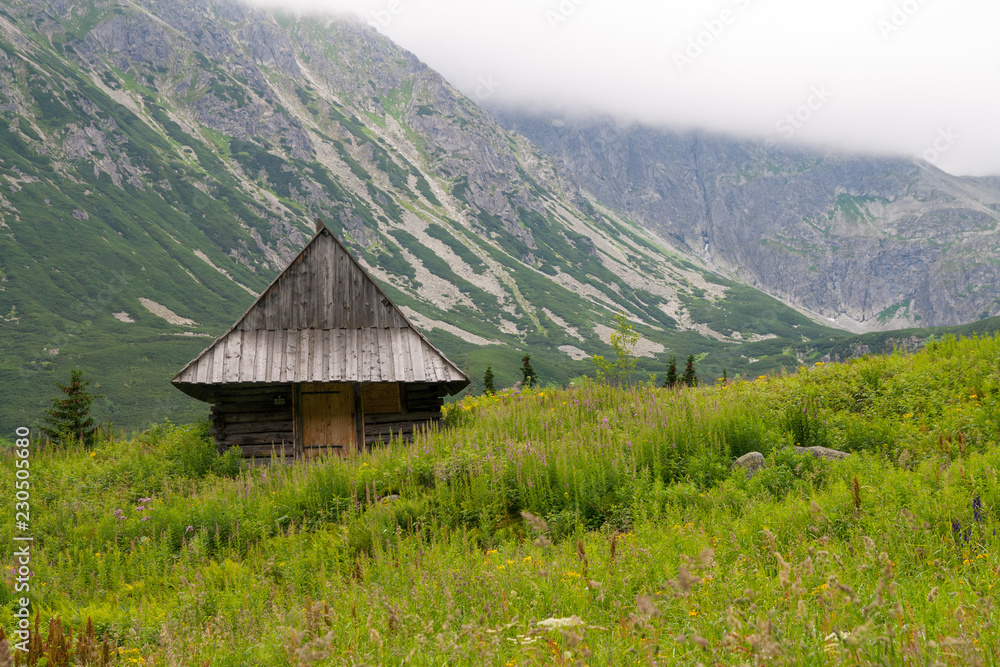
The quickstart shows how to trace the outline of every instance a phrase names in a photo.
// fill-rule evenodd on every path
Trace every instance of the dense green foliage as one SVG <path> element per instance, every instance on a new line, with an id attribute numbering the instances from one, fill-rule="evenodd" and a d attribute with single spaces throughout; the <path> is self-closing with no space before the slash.
<path id="1" fill-rule="evenodd" d="M 678 391 L 639 385 L 625 390 L 594 384 L 564 390 L 506 391 L 449 405 L 445 428 L 352 459 L 239 470 L 238 459 L 215 456 L 203 428 L 163 424 L 130 440 L 102 440 L 93 451 L 34 451 L 31 457 L 34 609 L 80 631 L 91 616 L 99 636 L 108 633 L 121 648 L 119 664 L 146 657 L 159 665 L 437 664 L 748 664 L 998 663 L 1000 642 L 992 599 L 1000 567 L 1000 542 L 995 535 L 1000 507 L 1000 337 L 937 341 L 918 354 L 867 358 L 846 364 L 818 364 L 794 374 Z M 793 453 L 795 442 L 830 445 L 854 453 L 837 463 Z M 751 480 L 729 464 L 748 450 L 767 454 L 769 464 Z M 0 590 L 0 623 L 10 628 L 11 575 Z M 0 486 L 13 485 L 13 459 L 7 455 L 0 470 Z M 14 525 L 4 516 L 0 538 L 9 542 Z"/>

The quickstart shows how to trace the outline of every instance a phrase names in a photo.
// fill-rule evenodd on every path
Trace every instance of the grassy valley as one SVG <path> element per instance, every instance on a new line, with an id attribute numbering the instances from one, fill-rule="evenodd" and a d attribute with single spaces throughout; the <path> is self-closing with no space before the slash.
<path id="1" fill-rule="evenodd" d="M 92 451 L 36 449 L 31 455 L 33 605 L 44 631 L 53 617 L 79 637 L 91 618 L 97 646 L 106 638 L 118 664 L 192 665 L 425 664 L 996 664 L 1000 659 L 994 590 L 999 573 L 1000 336 L 932 340 L 922 351 L 811 365 L 794 372 L 677 391 L 642 385 L 622 389 L 590 383 L 568 389 L 510 390 L 449 405 L 443 428 L 351 459 L 240 470 L 236 458 L 215 456 L 204 427 L 161 424 L 131 438 L 104 438 Z M 751 450 L 764 453 L 768 465 L 751 478 L 731 463 Z M 795 453 L 794 445 L 833 447 L 851 454 L 838 462 Z M 7 573 L 0 623 L 10 629 L 13 573 Z M 8 452 L 0 473 L 5 489 L 14 484 L 14 459 Z M 8 514 L 0 532 L 9 543 L 16 529 Z"/>

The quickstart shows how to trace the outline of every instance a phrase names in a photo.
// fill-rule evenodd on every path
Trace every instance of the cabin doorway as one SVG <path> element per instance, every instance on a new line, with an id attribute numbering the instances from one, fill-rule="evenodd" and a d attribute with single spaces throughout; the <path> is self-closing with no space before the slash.
<path id="1" fill-rule="evenodd" d="M 334 453 L 344 456 L 351 454 L 356 450 L 356 427 L 355 398 L 352 385 L 345 383 L 317 383 L 303 385 L 299 395 L 302 432 L 302 450 L 304 458 L 308 459 L 329 453 Z"/>

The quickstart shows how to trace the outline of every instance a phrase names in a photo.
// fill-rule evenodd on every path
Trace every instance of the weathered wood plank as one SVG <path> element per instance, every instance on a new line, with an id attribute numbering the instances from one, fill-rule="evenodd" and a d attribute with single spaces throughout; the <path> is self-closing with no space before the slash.
<path id="1" fill-rule="evenodd" d="M 286 432 L 281 432 L 229 435 L 220 441 L 228 446 L 235 445 L 267 445 L 284 443 L 290 452 L 293 446 L 292 439 L 293 435 L 291 431 Z"/>
<path id="2" fill-rule="evenodd" d="M 335 264 L 334 292 L 333 297 L 335 304 L 331 312 L 331 328 L 336 329 L 346 329 L 347 297 L 347 270 L 345 264 L 345 258 L 341 257 L 341 252 L 339 248 L 333 252 Z"/>
<path id="3" fill-rule="evenodd" d="M 342 361 L 344 357 L 343 351 L 342 330 L 336 329 L 329 331 L 329 337 L 327 363 L 328 373 L 327 377 L 332 380 L 338 380 L 342 379 Z"/>
<path id="4" fill-rule="evenodd" d="M 275 330 L 269 332 L 269 343 L 267 373 L 266 381 L 271 382 L 279 382 L 281 378 L 285 352 L 284 347 L 284 330 Z"/>
<path id="5" fill-rule="evenodd" d="M 278 328 L 277 315 L 278 308 L 276 302 L 278 299 L 278 292 L 283 288 L 283 277 L 279 276 L 277 281 L 271 290 L 266 293 L 265 297 L 259 304 L 259 308 L 261 309 L 264 322 L 264 328 L 272 331 Z"/>
<path id="6" fill-rule="evenodd" d="M 270 354 L 269 345 L 274 332 L 261 329 L 256 332 L 257 345 L 257 349 L 255 357 L 255 366 L 252 380 L 255 382 L 267 382 L 268 365 L 270 361 Z"/>
<path id="7" fill-rule="evenodd" d="M 273 446 L 269 444 L 263 445 L 252 445 L 240 446 L 244 457 L 260 457 L 262 458 L 269 457 L 273 454 L 277 456 L 279 460 L 283 458 L 291 460 L 291 447 L 287 443 L 283 448 L 280 446 Z"/>
<path id="8" fill-rule="evenodd" d="M 381 307 L 380 301 L 377 296 L 377 290 L 373 282 L 369 280 L 362 281 L 362 290 L 364 302 L 363 311 L 365 315 L 361 326 L 374 327 L 379 327 L 378 316 L 378 311 Z"/>
<path id="9" fill-rule="evenodd" d="M 298 358 L 302 351 L 299 346 L 298 331 L 292 330 L 284 332 L 285 344 L 283 348 L 285 352 L 285 356 L 282 374 L 282 381 L 294 382 L 295 378 L 295 373 L 298 362 Z"/>
<path id="10" fill-rule="evenodd" d="M 311 329 L 303 329 L 298 332 L 298 342 L 299 356 L 293 381 L 307 381 L 311 379 L 311 368 L 312 356 L 315 352 L 313 344 L 315 331 Z"/>
<path id="11" fill-rule="evenodd" d="M 439 419 L 441 415 L 439 411 L 423 411 L 419 412 L 393 413 L 374 414 L 370 413 L 365 415 L 365 420 L 366 428 L 368 425 L 410 422 Z"/>
<path id="12" fill-rule="evenodd" d="M 240 332 L 242 342 L 241 345 L 242 350 L 237 368 L 238 376 L 238 381 L 245 381 L 252 378 L 255 360 L 256 350 L 256 331 L 250 331 L 244 330 Z"/>
<path id="13" fill-rule="evenodd" d="M 363 298 L 363 291 L 362 287 L 363 277 L 357 266 L 354 262 L 350 262 L 351 280 L 351 284 L 349 298 L 352 305 L 350 328 L 363 328 L 366 311 L 366 305 Z"/>
<path id="14" fill-rule="evenodd" d="M 363 376 L 363 364 L 364 360 L 362 331 L 356 328 L 352 328 L 347 330 L 350 348 L 350 353 L 348 360 L 347 374 L 344 380 L 360 380 Z"/>
<path id="15" fill-rule="evenodd" d="M 240 377 L 239 372 L 240 361 L 242 350 L 242 331 L 237 331 L 226 338 L 226 347 L 222 372 L 222 382 L 238 382 Z"/>
<path id="16" fill-rule="evenodd" d="M 379 365 L 378 374 L 378 381 L 383 382 L 388 382 L 395 379 L 393 371 L 393 358 L 389 330 L 384 328 L 375 328 L 374 333 L 377 341 Z"/>
<path id="17" fill-rule="evenodd" d="M 301 297 L 303 305 L 303 317 L 302 328 L 311 329 L 317 329 L 317 319 L 321 301 L 317 298 L 322 278 L 321 266 L 323 249 L 314 244 L 307 251 L 308 257 L 303 263 L 303 274 L 304 278 Z"/>
<path id="18" fill-rule="evenodd" d="M 222 385 L 216 393 L 220 400 L 225 400 L 260 397 L 282 392 L 287 393 L 292 390 L 292 385 L 288 384 L 275 384 L 243 385 L 236 384 L 232 385 Z"/>
<path id="19" fill-rule="evenodd" d="M 261 401 L 224 405 L 224 417 L 227 423 L 235 421 L 237 416 L 244 415 L 251 417 L 251 422 L 254 415 L 271 412 L 286 407 L 282 405 L 275 405 L 274 400 L 263 400 Z"/>
<path id="20" fill-rule="evenodd" d="M 331 248 L 324 253 L 323 260 L 324 277 L 322 289 L 320 296 L 320 306 L 322 309 L 322 316 L 318 325 L 321 328 L 328 330 L 332 328 L 331 318 L 336 301 L 334 297 L 335 289 L 335 255 Z"/>
<path id="21" fill-rule="evenodd" d="M 422 342 L 417 334 L 412 329 L 407 331 L 406 340 L 409 352 L 408 361 L 412 369 L 413 380 L 421 382 L 428 380 L 422 358 Z"/>
<path id="22" fill-rule="evenodd" d="M 227 424 L 253 422 L 269 423 L 286 421 L 290 421 L 293 416 L 290 401 L 287 410 L 277 410 L 278 406 L 271 406 L 277 409 L 269 412 L 265 411 L 247 412 L 246 413 L 236 412 L 227 413 L 213 418 L 223 420 Z"/>
<path id="23" fill-rule="evenodd" d="M 289 419 L 285 421 L 271 421 L 228 423 L 222 431 L 228 436 L 247 434 L 259 434 L 284 433 L 291 434 L 293 427 L 293 421 Z"/>
<path id="24" fill-rule="evenodd" d="M 371 329 L 364 328 L 359 330 L 363 344 L 362 353 L 363 356 L 362 361 L 360 380 L 364 382 L 371 382 L 375 381 L 375 372 L 378 362 L 378 348 Z"/>
<path id="25" fill-rule="evenodd" d="M 212 383 L 221 383 L 222 377 L 222 372 L 224 364 L 225 351 L 226 341 L 220 341 L 220 343 L 214 347 L 212 357 L 211 368 L 208 380 Z"/>
<path id="26" fill-rule="evenodd" d="M 399 330 L 390 328 L 386 330 L 389 341 L 390 353 L 393 359 L 393 380 L 398 380 L 405 379 L 407 366 L 403 352 L 403 348 L 401 342 L 402 336 Z"/>
<path id="27" fill-rule="evenodd" d="M 407 388 L 410 396 L 419 398 L 424 396 L 439 397 L 447 393 L 441 385 L 433 385 L 421 387 L 418 385 L 408 384 Z"/>
<path id="28" fill-rule="evenodd" d="M 313 351 L 310 368 L 310 379 L 316 381 L 327 379 L 327 375 L 325 371 L 327 359 L 327 339 L 328 331 L 320 330 L 315 330 L 313 337 Z"/>

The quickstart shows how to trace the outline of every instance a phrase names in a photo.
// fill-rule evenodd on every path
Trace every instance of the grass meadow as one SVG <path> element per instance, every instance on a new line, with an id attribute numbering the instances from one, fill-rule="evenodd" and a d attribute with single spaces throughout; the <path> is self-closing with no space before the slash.
<path id="1" fill-rule="evenodd" d="M 797 373 L 674 391 L 644 384 L 620 389 L 592 383 L 568 389 L 512 390 L 451 404 L 442 427 L 347 460 L 243 469 L 237 456 L 216 456 L 204 425 L 159 424 L 132 437 L 103 438 L 92 450 L 40 447 L 31 454 L 32 601 L 39 631 L 31 658 L 15 653 L 18 664 L 211 665 L 675 665 L 1000 664 L 995 587 L 1000 579 L 1000 545 L 996 533 L 1000 500 L 1000 336 L 932 342 L 924 351 L 801 368 Z M 0 622 L 9 635 L 14 622 L 14 558 L 9 559 L 0 593 Z M 852 453 L 842 462 L 795 454 L 795 444 L 827 446 Z M 751 479 L 731 462 L 750 450 L 765 453 L 768 465 Z M 0 487 L 14 488 L 14 462 L 5 446 Z M 0 519 L 0 541 L 13 545 L 14 517 L 10 508 Z"/>

